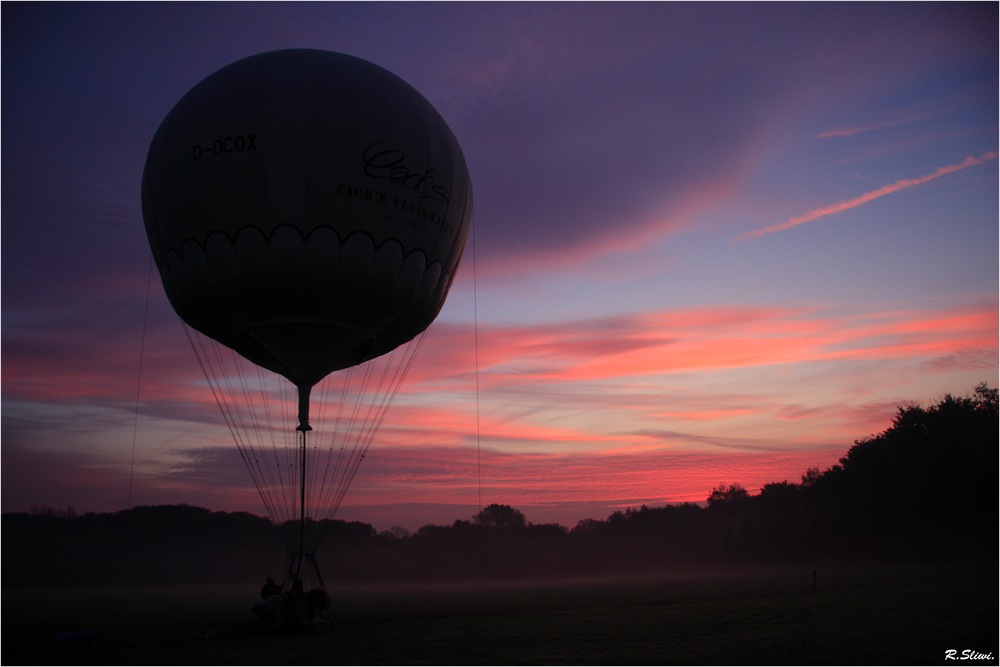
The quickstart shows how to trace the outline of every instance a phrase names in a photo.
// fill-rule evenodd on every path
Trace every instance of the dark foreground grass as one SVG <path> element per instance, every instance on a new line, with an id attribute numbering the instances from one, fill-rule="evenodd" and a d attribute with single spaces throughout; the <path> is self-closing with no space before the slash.
<path id="1" fill-rule="evenodd" d="M 815 591 L 812 569 L 660 576 L 550 583 L 333 588 L 339 628 L 327 635 L 262 636 L 251 633 L 256 586 L 241 587 L 3 592 L 3 664 L 624 664 L 998 664 L 998 582 L 996 565 L 980 567 L 819 567 Z M 97 643 L 86 646 L 58 646 L 56 639 L 60 631 L 92 629 Z M 990 660 L 946 661 L 947 649 L 991 654 Z"/>

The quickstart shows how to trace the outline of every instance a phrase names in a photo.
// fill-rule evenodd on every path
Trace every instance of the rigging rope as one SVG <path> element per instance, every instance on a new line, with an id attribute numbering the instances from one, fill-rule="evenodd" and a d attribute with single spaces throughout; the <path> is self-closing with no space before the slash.
<path id="1" fill-rule="evenodd" d="M 472 240 L 474 312 L 474 350 L 475 372 L 476 418 L 477 470 L 478 508 L 482 513 L 481 451 L 479 364 L 478 353 L 478 302 L 477 279 L 476 244 L 476 228 L 474 216 L 470 221 L 470 229 Z M 479 535 L 480 539 L 480 602 L 482 605 L 484 590 L 483 543 L 483 524 L 480 523 Z"/>
<path id="2" fill-rule="evenodd" d="M 137 439 L 137 430 L 139 413 L 142 371 L 144 355 L 144 348 L 148 316 L 149 297 L 153 264 L 153 259 L 151 255 L 147 275 L 147 282 L 141 339 L 137 383 L 133 436 L 128 493 L 128 509 L 131 509 L 131 503 L 133 484 L 135 455 Z"/>
<path id="3" fill-rule="evenodd" d="M 148 271 L 140 349 L 135 408 L 133 434 L 127 502 L 127 510 L 132 510 L 132 496 L 134 473 L 134 469 L 141 390 L 141 383 L 144 354 L 144 348 L 148 317 L 148 311 L 153 262 L 154 257 L 150 256 Z M 126 513 L 125 536 L 123 547 L 122 582 L 122 593 L 124 597 L 126 583 L 128 543 L 129 539 L 129 524 L 131 512 Z"/>
<path id="4" fill-rule="evenodd" d="M 307 442 L 306 467 L 302 468 L 302 447 L 296 437 L 297 396 L 293 386 L 282 378 L 250 364 L 255 369 L 251 374 L 244 359 L 233 351 L 185 326 L 185 332 L 214 398 L 268 515 L 277 526 L 300 518 L 304 480 L 307 522 L 323 522 L 320 530 L 309 536 L 307 552 L 317 548 L 334 518 L 396 396 L 425 337 L 425 332 L 386 355 L 336 374 L 344 381 L 338 391 L 333 388 L 336 381 L 331 376 L 320 382 L 312 395 L 318 418 Z M 290 535 L 283 532 L 284 545 L 291 552 Z M 329 409 L 330 398 L 338 398 L 335 412 Z"/>
<path id="5" fill-rule="evenodd" d="M 343 474 L 331 500 L 325 503 L 321 502 L 320 507 L 327 507 L 324 519 L 333 519 L 355 477 L 385 418 L 389 407 L 395 398 L 426 336 L 426 330 L 413 340 L 389 353 L 375 395 L 368 407 L 366 418 L 359 430 L 352 453 L 354 460 L 345 465 Z M 330 526 L 328 522 L 314 541 L 313 548 L 318 547 Z M 334 443 L 331 439 L 331 450 Z"/>
<path id="6" fill-rule="evenodd" d="M 225 422 L 237 446 L 239 452 L 251 476 L 252 480 L 270 518 L 277 524 L 282 523 L 271 494 L 262 481 L 258 468 L 259 462 L 254 463 L 254 457 L 242 432 L 242 417 L 231 400 L 227 399 L 222 390 L 224 381 L 220 379 L 218 370 L 211 363 L 212 356 L 205 347 L 203 336 L 193 337 L 191 331 L 184 323 L 185 333 Z M 216 362 L 221 365 L 222 361 L 221 354 L 215 349 Z M 226 388 L 231 389 L 229 382 L 225 381 Z"/>

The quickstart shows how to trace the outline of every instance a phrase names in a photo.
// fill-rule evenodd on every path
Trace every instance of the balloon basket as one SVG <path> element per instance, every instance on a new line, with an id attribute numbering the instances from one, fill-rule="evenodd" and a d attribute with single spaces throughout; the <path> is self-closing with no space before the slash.
<path id="1" fill-rule="evenodd" d="M 291 550 L 288 554 L 288 566 L 282 588 L 287 591 L 298 592 L 309 592 L 318 588 L 326 594 L 327 590 L 315 556 L 315 551 L 299 552 Z"/>

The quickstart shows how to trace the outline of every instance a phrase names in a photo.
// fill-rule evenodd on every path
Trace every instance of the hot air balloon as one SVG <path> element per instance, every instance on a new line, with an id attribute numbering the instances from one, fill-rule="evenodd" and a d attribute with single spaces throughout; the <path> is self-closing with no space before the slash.
<path id="1" fill-rule="evenodd" d="M 285 377 L 296 389 L 299 475 L 293 475 L 274 453 L 278 473 L 262 469 L 259 459 L 271 460 L 233 432 L 267 507 L 284 501 L 298 507 L 301 524 L 297 568 L 311 555 L 305 547 L 310 392 L 326 375 L 384 356 L 420 336 L 440 312 L 461 260 L 472 217 L 472 189 L 463 153 L 444 119 L 420 93 L 389 71 L 353 56 L 319 50 L 297 49 L 260 53 L 221 68 L 193 87 L 169 112 L 151 141 L 142 181 L 142 211 L 151 250 L 169 301 L 186 325 L 259 367 Z M 219 352 L 198 354 L 232 432 L 237 418 L 221 398 L 227 378 L 212 365 Z M 317 491 L 314 503 L 339 503 L 346 488 L 343 483 L 332 492 Z M 354 470 L 336 472 L 350 484 Z M 354 451 L 355 467 L 365 453 Z M 297 499 L 287 486 L 298 486 Z"/>

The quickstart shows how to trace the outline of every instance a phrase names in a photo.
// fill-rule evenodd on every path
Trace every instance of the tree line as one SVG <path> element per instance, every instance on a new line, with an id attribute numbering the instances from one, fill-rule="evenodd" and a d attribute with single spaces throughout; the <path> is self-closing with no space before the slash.
<path id="1" fill-rule="evenodd" d="M 798 483 L 774 482 L 752 495 L 739 484 L 719 485 L 703 503 L 631 508 L 600 519 L 584 519 L 571 529 L 558 524 L 533 524 L 515 507 L 492 503 L 474 516 L 448 525 L 425 525 L 413 534 L 398 526 L 381 533 L 365 522 L 323 521 L 308 526 L 327 535 L 317 557 L 328 584 L 458 579 L 586 576 L 661 572 L 691 568 L 808 563 L 833 559 L 908 561 L 945 561 L 997 559 L 998 526 L 998 392 L 981 383 L 969 397 L 947 396 L 926 408 L 916 405 L 900 406 L 888 430 L 860 440 L 831 469 L 808 469 Z M 275 526 L 267 519 L 244 512 L 225 513 L 185 505 L 145 507 L 103 514 L 35 508 L 32 513 L 3 514 L 3 588 L 137 584 L 253 582 L 285 568 L 284 544 L 297 544 L 298 523 Z"/>

